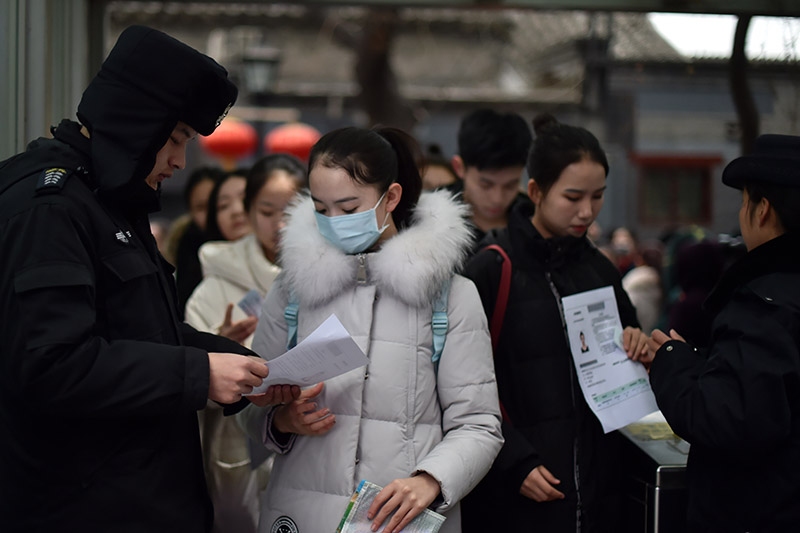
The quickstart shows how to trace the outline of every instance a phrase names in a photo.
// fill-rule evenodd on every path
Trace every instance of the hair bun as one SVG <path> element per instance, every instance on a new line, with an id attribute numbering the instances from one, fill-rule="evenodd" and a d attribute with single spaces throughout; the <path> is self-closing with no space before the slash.
<path id="1" fill-rule="evenodd" d="M 548 113 L 543 113 L 536 116 L 532 121 L 533 128 L 537 136 L 542 134 L 548 130 L 555 127 L 559 125 L 558 120 L 552 115 Z"/>
<path id="2" fill-rule="evenodd" d="M 426 155 L 429 157 L 443 157 L 443 152 L 441 146 L 437 143 L 429 143 L 426 148 Z"/>

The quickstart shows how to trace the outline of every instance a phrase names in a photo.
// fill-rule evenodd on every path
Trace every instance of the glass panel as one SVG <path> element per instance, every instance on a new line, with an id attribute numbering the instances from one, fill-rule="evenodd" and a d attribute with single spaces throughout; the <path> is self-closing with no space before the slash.
<path id="1" fill-rule="evenodd" d="M 705 224 L 710 218 L 709 208 L 708 187 L 709 174 L 706 168 L 670 166 L 666 167 L 642 167 L 643 205 L 641 209 L 641 218 L 644 223 L 657 224 Z"/>
<path id="2" fill-rule="evenodd" d="M 642 217 L 644 221 L 653 222 L 666 222 L 671 220 L 670 214 L 672 201 L 671 182 L 671 171 L 666 169 L 652 168 L 644 168 Z"/>
<path id="3" fill-rule="evenodd" d="M 679 222 L 686 223 L 702 223 L 705 219 L 705 214 L 702 210 L 706 204 L 704 196 L 704 172 L 699 169 L 680 169 L 677 176 L 677 217 Z"/>

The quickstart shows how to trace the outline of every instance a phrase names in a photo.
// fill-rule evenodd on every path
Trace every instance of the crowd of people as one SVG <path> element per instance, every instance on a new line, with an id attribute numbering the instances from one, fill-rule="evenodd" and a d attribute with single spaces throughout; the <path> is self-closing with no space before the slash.
<path id="1" fill-rule="evenodd" d="M 688 523 L 690 531 L 789 531 L 800 518 L 800 298 L 796 239 L 800 229 L 800 137 L 760 136 L 753 154 L 736 159 L 725 168 L 722 182 L 742 191 L 740 247 L 724 243 L 698 228 L 673 229 L 658 240 L 640 242 L 632 228 L 618 227 L 605 234 L 597 224 L 609 178 L 609 162 L 595 134 L 542 113 L 529 122 L 518 114 L 479 109 L 462 118 L 457 153 L 448 159 L 436 144 L 423 151 L 409 134 L 391 127 L 342 127 L 321 135 L 306 160 L 275 152 L 235 171 L 197 167 L 186 180 L 185 213 L 167 229 L 149 219 L 159 207 L 161 182 L 186 166 L 186 144 L 215 130 L 238 96 L 224 68 L 203 54 L 158 31 L 136 25 L 124 31 L 82 98 L 77 121 L 65 120 L 23 152 L 0 164 L 0 326 L 4 340 L 0 355 L 0 517 L 3 531 L 332 532 L 362 478 L 383 487 L 367 512 L 373 531 L 399 532 L 427 508 L 445 515 L 442 533 L 491 531 L 608 532 L 622 529 L 625 450 L 619 432 L 606 432 L 580 389 L 561 299 L 610 286 L 621 321 L 620 346 L 630 360 L 648 370 L 659 407 L 677 434 L 690 442 Z M 334 313 L 370 363 L 313 386 L 274 385 L 262 394 L 249 395 L 269 372 L 269 363 L 312 333 Z M 581 351 L 590 350 L 581 331 Z"/>

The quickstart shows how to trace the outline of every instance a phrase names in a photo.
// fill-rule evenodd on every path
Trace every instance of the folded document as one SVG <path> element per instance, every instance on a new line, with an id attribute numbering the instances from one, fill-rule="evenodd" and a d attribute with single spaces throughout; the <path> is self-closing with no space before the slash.
<path id="1" fill-rule="evenodd" d="M 352 497 L 343 516 L 336 533 L 372 533 L 371 527 L 372 521 L 367 518 L 368 511 L 374 499 L 383 488 L 365 480 L 362 480 Z M 438 532 L 446 518 L 442 515 L 428 509 L 426 509 L 416 517 L 403 529 L 403 533 L 434 533 Z M 384 526 L 389 522 L 391 515 L 384 522 Z M 384 531 L 383 527 L 378 531 Z"/>
<path id="2" fill-rule="evenodd" d="M 313 385 L 366 365 L 369 361 L 336 316 L 332 314 L 323 323 L 296 346 L 284 354 L 268 362 L 269 373 L 260 386 L 254 388 L 251 394 L 261 394 L 267 391 L 268 387 L 275 384 L 291 384 L 305 387 Z"/>

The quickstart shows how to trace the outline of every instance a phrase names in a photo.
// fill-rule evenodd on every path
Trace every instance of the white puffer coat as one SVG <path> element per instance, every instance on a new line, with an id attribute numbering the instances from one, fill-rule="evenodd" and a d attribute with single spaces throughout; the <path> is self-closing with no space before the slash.
<path id="1" fill-rule="evenodd" d="M 334 312 L 370 360 L 369 365 L 328 381 L 317 402 L 337 416 L 333 430 L 320 437 L 298 436 L 282 449 L 265 429 L 270 416 L 251 417 L 260 410 L 252 409 L 249 430 L 262 435 L 266 446 L 281 454 L 276 457 L 269 486 L 262 496 L 260 532 L 272 532 L 280 525 L 303 533 L 334 532 L 359 481 L 365 479 L 382 486 L 424 470 L 441 484 L 441 496 L 435 509 L 448 517 L 441 532 L 461 532 L 458 501 L 487 473 L 503 442 L 490 339 L 482 305 L 473 283 L 455 273 L 472 241 L 464 219 L 466 209 L 443 192 L 424 194 L 417 205 L 412 225 L 387 241 L 378 252 L 348 256 L 329 244 L 317 231 L 312 200 L 304 198 L 291 208 L 283 239 L 283 271 L 268 294 L 252 348 L 268 360 L 284 353 L 288 332 L 283 314 L 290 285 L 299 300 L 298 341 L 302 340 Z M 432 302 L 443 281 L 452 277 L 448 306 L 449 328 L 437 375 L 432 362 Z"/>
<path id="2" fill-rule="evenodd" d="M 202 245 L 199 251 L 199 257 L 204 277 L 187 302 L 184 321 L 201 331 L 217 333 L 224 320 L 226 306 L 230 303 L 234 304 L 232 322 L 240 321 L 247 316 L 237 304 L 250 289 L 255 289 L 264 297 L 280 271 L 279 267 L 271 263 L 264 255 L 254 234 L 250 234 L 234 242 L 209 242 Z M 249 348 L 252 340 L 251 336 L 242 344 Z"/>
<path id="3" fill-rule="evenodd" d="M 214 532 L 230 532 L 245 533 L 255 531 L 259 514 L 258 492 L 265 486 L 270 470 L 270 461 L 261 463 L 256 471 L 251 466 L 251 458 L 246 435 L 233 417 L 223 417 L 221 406 L 210 400 L 206 409 L 200 412 L 200 421 L 203 450 L 204 469 L 210 482 L 210 493 L 215 509 Z M 247 316 L 237 304 L 249 290 L 256 289 L 263 298 L 281 270 L 266 258 L 254 233 L 233 242 L 209 242 L 200 247 L 199 255 L 204 277 L 187 302 L 184 321 L 201 331 L 216 333 L 223 322 L 226 306 L 233 302 L 232 321 L 242 320 Z M 241 344 L 250 348 L 252 335 Z"/>

